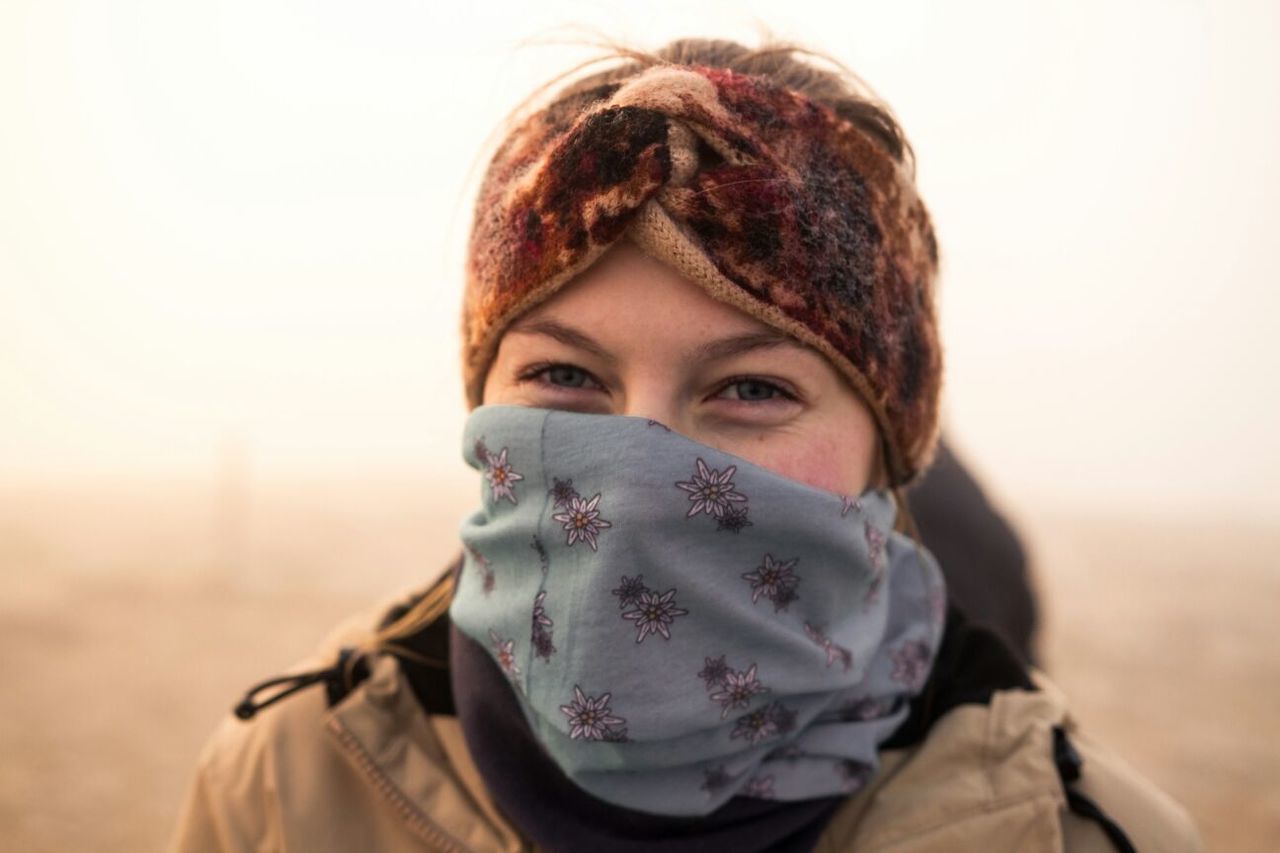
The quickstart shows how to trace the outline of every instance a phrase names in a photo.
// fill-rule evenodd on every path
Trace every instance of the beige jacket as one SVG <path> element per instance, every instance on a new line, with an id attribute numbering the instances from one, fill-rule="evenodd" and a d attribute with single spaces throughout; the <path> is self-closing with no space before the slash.
<path id="1" fill-rule="evenodd" d="M 170 849 L 176 851 L 281 851 L 465 851 L 475 853 L 534 850 L 494 805 L 473 763 L 456 718 L 424 714 L 393 656 L 375 658 L 370 676 L 331 709 L 321 688 L 309 688 L 265 709 L 248 723 L 229 716 L 204 748 Z M 1075 786 L 1120 825 L 1139 851 L 1178 853 L 1203 849 L 1194 825 L 1178 805 L 1078 730 L 1059 691 L 1038 675 L 1041 691 L 999 691 L 988 706 L 960 705 L 937 721 L 924 742 L 906 750 L 881 752 L 882 765 L 873 782 L 835 813 L 819 843 L 817 851 L 971 851 L 1107 851 L 1115 850 L 1096 823 L 1070 813 L 1052 754 L 1054 726 L 1063 725 L 1084 761 L 1083 777 Z M 336 648 L 353 638 L 341 629 L 305 668 L 330 665 Z"/>

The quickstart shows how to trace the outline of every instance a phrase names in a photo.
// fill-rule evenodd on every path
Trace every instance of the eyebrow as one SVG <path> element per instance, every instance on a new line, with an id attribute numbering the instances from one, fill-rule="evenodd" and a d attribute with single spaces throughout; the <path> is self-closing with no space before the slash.
<path id="1" fill-rule="evenodd" d="M 701 361 L 717 361 L 764 349 L 787 347 L 804 350 L 805 346 L 784 334 L 772 331 L 760 331 L 736 335 L 707 342 L 697 347 L 692 354 Z M 584 332 L 548 318 L 521 321 L 512 327 L 509 332 L 524 334 L 541 334 L 567 345 L 583 350 L 609 363 L 616 363 L 617 359 L 600 344 Z"/>
<path id="2" fill-rule="evenodd" d="M 695 353 L 699 359 L 709 361 L 723 360 L 750 352 L 781 347 L 793 347 L 797 349 L 804 349 L 803 345 L 786 335 L 771 331 L 764 332 L 752 332 L 708 342 L 698 347 Z"/>
<path id="3" fill-rule="evenodd" d="M 616 362 L 616 358 L 601 345 L 585 333 L 553 320 L 546 318 L 521 321 L 509 329 L 509 333 L 530 334 L 541 334 L 566 345 L 586 351 L 611 364 Z"/>

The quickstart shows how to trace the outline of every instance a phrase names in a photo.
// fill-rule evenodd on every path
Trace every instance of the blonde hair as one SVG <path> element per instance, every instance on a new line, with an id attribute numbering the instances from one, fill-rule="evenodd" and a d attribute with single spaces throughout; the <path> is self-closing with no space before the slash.
<path id="1" fill-rule="evenodd" d="M 511 112 L 490 137 L 484 149 L 496 148 L 495 137 L 505 134 L 528 115 L 539 110 L 576 109 L 582 94 L 631 78 L 646 69 L 660 65 L 697 65 L 714 67 L 766 78 L 828 107 L 869 136 L 896 161 L 914 169 L 913 151 L 891 111 L 854 72 L 830 56 L 788 41 L 778 41 L 765 30 L 759 47 L 752 48 L 731 40 L 690 38 L 675 40 L 651 52 L 603 38 L 577 42 L 603 48 L 605 53 L 571 68 L 538 87 Z M 363 646 L 367 651 L 385 651 L 416 659 L 428 666 L 447 666 L 447 662 L 426 661 L 400 644 L 448 611 L 455 587 L 454 571 L 448 571 L 411 602 L 403 614 L 375 632 Z M 919 541 L 918 532 L 899 487 L 891 490 L 898 507 L 897 529 Z M 615 65 L 571 81 L 548 99 L 547 92 L 554 86 L 589 68 L 609 61 Z M 883 435 L 878 443 L 873 475 L 883 478 L 887 451 Z M 838 70 L 828 70 L 800 57 L 822 61 Z"/>

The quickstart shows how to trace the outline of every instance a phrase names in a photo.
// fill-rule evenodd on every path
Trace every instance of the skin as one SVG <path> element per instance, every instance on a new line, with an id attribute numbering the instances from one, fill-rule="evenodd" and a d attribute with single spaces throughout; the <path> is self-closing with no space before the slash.
<path id="1" fill-rule="evenodd" d="M 629 415 L 653 419 L 694 440 L 741 457 L 781 475 L 832 493 L 853 495 L 880 481 L 877 432 L 872 416 L 855 391 L 824 356 L 732 306 L 717 301 L 671 267 L 650 257 L 627 240 L 621 240 L 571 283 L 515 322 L 504 334 L 484 385 L 483 402 L 606 414 Z"/>

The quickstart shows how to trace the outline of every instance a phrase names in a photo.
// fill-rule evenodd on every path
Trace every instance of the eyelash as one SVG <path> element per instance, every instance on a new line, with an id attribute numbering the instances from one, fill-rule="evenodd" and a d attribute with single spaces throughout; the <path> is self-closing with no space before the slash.
<path id="1" fill-rule="evenodd" d="M 517 380 L 522 383 L 535 381 L 553 388 L 580 390 L 569 386 L 558 385 L 550 382 L 546 375 L 551 371 L 557 369 L 566 369 L 580 372 L 587 380 L 596 384 L 602 384 L 590 372 L 575 365 L 561 362 L 544 362 L 532 365 L 517 375 Z"/>
<path id="2" fill-rule="evenodd" d="M 798 400 L 797 395 L 778 383 L 755 376 L 747 375 L 743 375 L 730 378 L 721 383 L 714 396 L 718 396 L 728 389 L 739 384 L 749 383 L 768 388 L 775 392 L 775 396 L 761 400 L 750 400 L 736 399 L 731 402 L 753 404 L 776 402 L 780 400 L 794 401 Z"/>
<path id="3" fill-rule="evenodd" d="M 579 387 L 554 384 L 550 382 L 547 374 L 556 369 L 565 369 L 579 372 L 591 383 L 601 385 L 598 379 L 588 371 L 575 365 L 562 362 L 544 362 L 530 366 L 518 374 L 517 380 L 522 383 L 536 381 L 540 384 L 563 390 L 593 390 Z M 750 405 L 773 402 L 780 400 L 797 401 L 800 397 L 781 384 L 751 375 L 738 375 L 725 380 L 720 384 L 712 396 L 717 397 L 733 386 L 744 383 L 752 383 L 772 390 L 776 396 L 760 400 L 749 400 L 737 399 L 730 402 L 743 403 Z"/>

